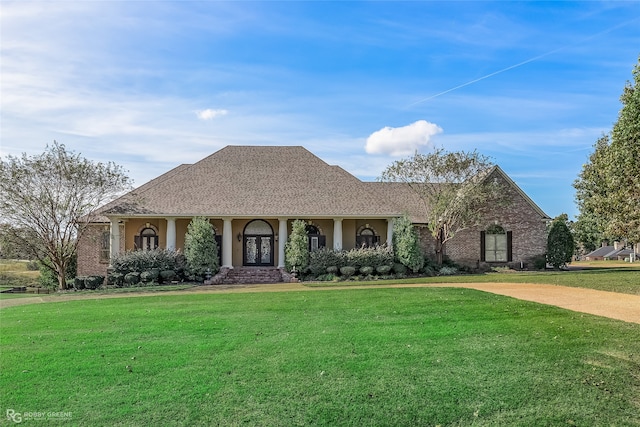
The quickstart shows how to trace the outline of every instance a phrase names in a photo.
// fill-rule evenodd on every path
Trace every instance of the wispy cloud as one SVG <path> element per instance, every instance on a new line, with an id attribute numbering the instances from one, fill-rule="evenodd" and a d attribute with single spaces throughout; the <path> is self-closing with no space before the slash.
<path id="1" fill-rule="evenodd" d="M 207 121 L 212 120 L 217 117 L 224 116 L 228 114 L 228 110 L 222 109 L 204 109 L 206 110 L 201 110 L 196 112 L 197 117 L 201 120 Z"/>

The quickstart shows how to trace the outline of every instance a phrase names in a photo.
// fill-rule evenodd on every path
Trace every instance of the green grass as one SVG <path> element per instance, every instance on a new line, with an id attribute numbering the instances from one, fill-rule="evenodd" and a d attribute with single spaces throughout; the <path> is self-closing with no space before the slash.
<path id="1" fill-rule="evenodd" d="M 422 288 L 231 294 L 202 294 L 74 301 L 4 308 L 0 313 L 0 378 L 1 410 L 71 412 L 73 425 L 99 426 L 138 425 L 297 425 L 554 426 L 558 425 L 611 426 L 640 426 L 640 326 L 471 290 Z"/>
<path id="2" fill-rule="evenodd" d="M 427 277 L 387 280 L 365 281 L 315 282 L 305 282 L 305 286 L 316 287 L 359 285 L 426 283 L 487 283 L 491 282 L 504 283 L 522 283 L 545 284 L 587 288 L 607 291 L 640 295 L 640 263 L 628 264 L 602 262 L 599 264 L 595 263 L 576 263 L 582 270 L 560 271 L 540 271 L 506 272 L 449 276 Z"/>

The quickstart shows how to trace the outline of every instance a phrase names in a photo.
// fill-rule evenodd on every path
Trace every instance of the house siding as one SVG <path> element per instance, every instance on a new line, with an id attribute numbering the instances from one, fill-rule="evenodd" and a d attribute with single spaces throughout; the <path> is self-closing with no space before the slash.
<path id="1" fill-rule="evenodd" d="M 512 262 L 531 265 L 533 258 L 546 253 L 546 241 L 547 237 L 546 222 L 524 197 L 514 188 L 509 186 L 507 191 L 509 203 L 505 206 L 493 206 L 481 214 L 485 221 L 479 225 L 460 232 L 446 244 L 445 253 L 452 259 L 461 264 L 472 266 L 477 266 L 481 259 L 481 253 L 480 232 L 495 224 L 502 226 L 506 231 L 512 231 Z M 495 177 L 505 183 L 499 175 Z"/>

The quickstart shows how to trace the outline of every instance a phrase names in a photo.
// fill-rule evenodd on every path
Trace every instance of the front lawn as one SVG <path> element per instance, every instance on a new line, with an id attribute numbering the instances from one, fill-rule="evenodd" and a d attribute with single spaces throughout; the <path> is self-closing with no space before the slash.
<path id="1" fill-rule="evenodd" d="M 640 295 L 640 263 L 628 264 L 618 263 L 614 264 L 600 261 L 591 263 L 576 263 L 571 271 L 523 271 L 495 272 L 483 274 L 475 274 L 448 276 L 410 278 L 406 279 L 363 281 L 315 282 L 305 282 L 305 286 L 318 287 L 355 285 L 430 283 L 522 283 L 545 284 L 587 288 L 607 291 Z"/>
<path id="2" fill-rule="evenodd" d="M 640 426 L 640 326 L 466 289 L 413 288 L 271 293 L 205 294 L 72 301 L 4 308 L 0 313 L 0 391 L 3 408 L 19 412 L 61 412 L 72 418 L 59 422 L 66 425 L 270 425 L 321 425 L 530 426 L 537 425 Z"/>

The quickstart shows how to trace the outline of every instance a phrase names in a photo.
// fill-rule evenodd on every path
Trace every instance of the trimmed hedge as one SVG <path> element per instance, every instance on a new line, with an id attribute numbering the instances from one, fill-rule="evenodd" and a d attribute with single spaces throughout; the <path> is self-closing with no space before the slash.
<path id="1" fill-rule="evenodd" d="M 97 289 L 104 283 L 105 277 L 98 275 L 93 275 L 91 276 L 82 276 L 74 278 L 74 288 L 77 290 L 88 289 L 92 290 Z"/>
<path id="2" fill-rule="evenodd" d="M 130 286 L 135 285 L 141 282 L 147 283 L 149 282 L 168 283 L 174 280 L 183 280 L 185 277 L 186 259 L 184 255 L 178 251 L 162 249 L 157 249 L 149 251 L 131 251 L 120 254 L 114 257 L 108 278 L 108 283 L 117 286 Z"/>

